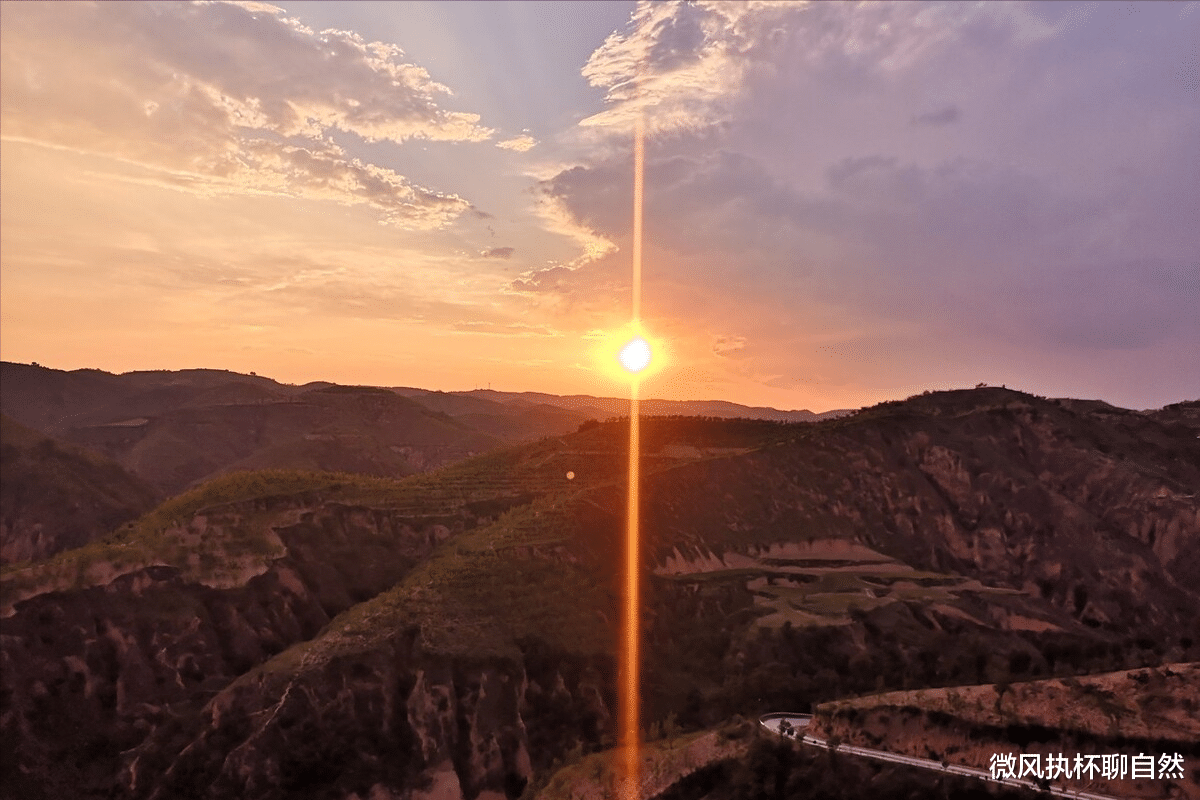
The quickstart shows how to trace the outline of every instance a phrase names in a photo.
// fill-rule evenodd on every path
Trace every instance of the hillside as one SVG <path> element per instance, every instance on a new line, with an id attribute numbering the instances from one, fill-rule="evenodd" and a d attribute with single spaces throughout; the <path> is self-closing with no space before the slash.
<path id="1" fill-rule="evenodd" d="M 0 773 L 28 797 L 515 797 L 546 782 L 562 761 L 603 751 L 613 740 L 627 421 L 587 424 L 570 434 L 502 449 L 404 480 L 323 473 L 247 473 L 207 483 L 99 542 L 2 575 L 0 731 L 18 745 L 1 758 Z M 1001 388 L 930 394 L 815 423 L 653 417 L 643 422 L 644 716 L 647 725 L 697 731 L 742 716 L 883 691 L 1059 677 L 1200 659 L 1200 595 L 1192 578 L 1200 529 L 1200 432 L 1183 412 L 1165 418 L 1094 403 L 1046 400 Z"/>
<path id="2" fill-rule="evenodd" d="M 129 474 L 119 465 L 99 455 L 39 434 L 0 414 L 0 564 L 43 559 L 67 549 L 80 546 L 149 510 L 160 497 L 150 485 Z"/>
<path id="3" fill-rule="evenodd" d="M 811 730 L 812 735 L 845 743 L 988 770 L 994 753 L 1035 756 L 1042 762 L 1059 753 L 1118 754 L 1128 759 L 1149 753 L 1182 755 L 1187 765 L 1200 755 L 1200 717 L 1196 714 L 1200 687 L 1200 664 L 1190 663 L 1085 676 L 1008 684 L 971 686 L 896 692 L 828 703 L 818 706 Z M 1105 777 L 1098 771 L 1073 785 L 1116 797 L 1161 797 L 1172 783 L 1180 797 L 1200 796 L 1200 772 L 1186 768 L 1176 778 L 1155 780 Z"/>

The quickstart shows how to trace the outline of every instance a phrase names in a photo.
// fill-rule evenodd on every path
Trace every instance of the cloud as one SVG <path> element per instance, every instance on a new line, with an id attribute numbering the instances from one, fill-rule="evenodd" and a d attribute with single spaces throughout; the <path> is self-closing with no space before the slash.
<path id="1" fill-rule="evenodd" d="M 519 293 L 535 293 L 559 291 L 563 289 L 566 278 L 574 271 L 569 268 L 561 266 L 553 266 L 526 272 L 510 283 L 510 290 Z"/>
<path id="2" fill-rule="evenodd" d="M 581 286 L 580 277 L 590 292 L 606 288 L 603 264 L 618 251 L 618 245 L 609 237 L 596 233 L 592 225 L 564 203 L 562 194 L 550 183 L 543 181 L 534 186 L 536 201 L 535 209 L 544 230 L 567 238 L 577 249 L 578 255 L 566 263 L 552 262 L 545 266 L 528 270 L 507 285 L 505 291 L 509 293 L 522 294 L 555 295 L 565 298 L 576 293 L 575 288 Z M 584 273 L 585 266 L 591 268 Z"/>
<path id="3" fill-rule="evenodd" d="M 650 108 L 651 131 L 696 129 L 722 116 L 721 99 L 737 91 L 744 68 L 733 56 L 733 44 L 722 35 L 730 30 L 731 23 L 726 10 L 707 4 L 683 3 L 640 3 L 628 33 L 614 33 L 592 55 L 582 72 L 591 85 L 605 89 L 610 108 L 583 121 L 583 126 L 628 131 L 643 108 Z"/>
<path id="4" fill-rule="evenodd" d="M 510 259 L 515 252 L 515 248 L 511 247 L 496 247 L 481 252 L 481 257 L 485 258 Z"/>
<path id="5" fill-rule="evenodd" d="M 1025 285 L 1015 287 L 1015 302 L 1008 305 L 1009 321 L 1019 329 L 1026 327 L 1024 338 L 1047 340 L 1084 350 L 1141 350 L 1175 337 L 1195 341 L 1200 332 L 1193 310 L 1200 304 L 1200 272 L 1198 264 L 1140 260 L 1090 265 L 1035 274 Z"/>
<path id="6" fill-rule="evenodd" d="M 1145 15 L 1140 27 L 1129 26 L 1121 8 L 951 4 L 643 3 L 626 30 L 613 35 L 593 54 L 582 74 L 606 92 L 607 109 L 583 122 L 586 129 L 611 133 L 608 145 L 539 184 L 565 217 L 625 248 L 629 237 L 629 127 L 643 108 L 647 120 L 646 247 L 659 249 L 645 276 L 675 286 L 707 286 L 726 300 L 706 308 L 712 328 L 729 330 L 743 307 L 777 323 L 761 336 L 785 342 L 789 304 L 813 312 L 813 302 L 839 309 L 843 320 L 887 320 L 944 331 L 958 324 L 996 340 L 1036 337 L 1051 345 L 1069 342 L 1098 349 L 1150 344 L 1179 329 L 1170 319 L 1182 312 L 1166 281 L 1137 281 L 1135 263 L 1156 263 L 1169 275 L 1200 253 L 1200 235 L 1182 210 L 1198 206 L 1194 139 L 1200 132 L 1194 86 L 1179 78 L 1194 64 L 1194 46 L 1172 14 Z M 601 260 L 538 284 L 546 291 L 578 292 L 605 263 Z M 958 97 L 971 97 L 971 113 L 964 116 Z M 1096 319 L 1113 320 L 1112 329 L 1101 332 Z M 657 306 L 684 308 L 672 297 Z"/>
<path id="7" fill-rule="evenodd" d="M 728 357 L 735 356 L 741 351 L 745 350 L 747 340 L 743 337 L 729 336 L 720 336 L 715 338 L 712 347 L 712 351 L 717 355 L 723 357 Z"/>
<path id="8" fill-rule="evenodd" d="M 956 104 L 951 104 L 941 108 L 931 111 L 915 115 L 911 118 L 911 123 L 917 125 L 943 126 L 957 122 L 961 115 L 960 109 Z"/>
<path id="9" fill-rule="evenodd" d="M 546 325 L 532 325 L 521 323 L 482 321 L 455 322 L 451 327 L 455 331 L 462 333 L 482 334 L 499 336 L 528 338 L 535 337 L 560 337 L 562 333 Z"/>
<path id="10" fill-rule="evenodd" d="M 607 109 L 582 121 L 585 127 L 627 132 L 643 112 L 650 133 L 693 131 L 729 123 L 735 118 L 740 98 L 757 83 L 784 80 L 840 83 L 859 88 L 876 77 L 900 74 L 916 69 L 965 39 L 987 37 L 1026 42 L 1052 37 L 1057 31 L 1024 9 L 984 4 L 937 5 L 910 3 L 855 4 L 792 2 L 755 2 L 731 3 L 708 0 L 697 2 L 640 3 L 627 31 L 614 33 L 591 57 L 582 72 L 592 85 L 606 90 Z"/>
<path id="11" fill-rule="evenodd" d="M 527 152 L 538 144 L 537 140 L 527 134 L 523 134 L 518 136 L 498 142 L 496 146 L 500 148 L 520 152 Z"/>
<path id="12" fill-rule="evenodd" d="M 473 114 L 447 110 L 439 104 L 450 93 L 393 45 L 366 41 L 352 32 L 329 30 L 317 33 L 265 4 L 101 4 L 23 4 L 4 13 L 2 82 L 3 136 L 110 156 L 156 170 L 164 183 L 199 192 L 271 193 L 370 205 L 390 223 L 420 228 L 442 225 L 471 207 L 463 198 L 426 189 L 383 167 L 350 158 L 331 138 L 337 132 L 353 134 L 368 142 L 412 140 L 481 141 L 493 135 Z"/>

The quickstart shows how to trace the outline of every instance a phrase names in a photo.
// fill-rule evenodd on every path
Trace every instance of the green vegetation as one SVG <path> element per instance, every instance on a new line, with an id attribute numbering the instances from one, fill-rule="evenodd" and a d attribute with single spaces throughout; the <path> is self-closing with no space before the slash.
<path id="1" fill-rule="evenodd" d="M 571 540 L 570 517 L 562 501 L 544 500 L 504 513 L 495 523 L 470 530 L 443 543 L 395 587 L 335 617 L 315 641 L 298 644 L 261 667 L 265 672 L 288 672 L 301 663 L 319 664 L 348 653 L 370 651 L 400 630 L 417 628 L 424 652 L 473 658 L 521 658 L 517 641 L 533 637 L 564 653 L 594 654 L 610 651 L 615 635 L 599 613 L 613 605 L 606 577 L 580 566 L 556 550 Z"/>
<path id="2" fill-rule="evenodd" d="M 962 687 L 946 693 L 946 708 L 960 716 L 977 706 L 1002 725 L 1025 723 L 1012 706 L 1029 679 L 1145 662 L 1198 647 L 1192 629 L 1177 626 L 1169 641 L 1139 628 L 1143 644 L 1119 639 L 1121 588 L 1083 580 L 1085 556 L 1125 533 L 1087 530 L 1082 547 L 1041 550 L 1053 535 L 1069 544 L 1070 514 L 1043 507 L 1042 483 L 1098 519 L 1110 505 L 1111 483 L 1072 486 L 1083 449 L 1074 443 L 1038 455 L 1054 482 L 1033 477 L 1023 448 L 1041 447 L 1031 414 L 1069 418 L 1078 413 L 1004 390 L 979 390 L 982 411 L 969 420 L 963 397 L 925 397 L 846 420 L 798 425 L 718 420 L 648 419 L 643 430 L 646 562 L 704 569 L 722 559 L 732 567 L 644 581 L 643 717 L 651 752 L 689 746 L 704 736 L 676 734 L 710 727 L 733 715 L 781 709 L 807 710 L 824 701 L 893 689 L 990 683 L 1000 687 L 978 698 Z M 471 742 L 525 735 L 536 788 L 572 793 L 605 780 L 606 754 L 588 755 L 612 743 L 620 543 L 628 423 L 586 423 L 573 435 L 506 448 L 403 480 L 330 473 L 283 471 L 229 474 L 186 492 L 93 545 L 3 575 L 5 603 L 24 592 L 103 583 L 148 564 L 170 564 L 211 585 L 236 585 L 290 546 L 288 567 L 218 601 L 238 606 L 260 643 L 188 701 L 198 707 L 235 680 L 217 737 L 203 732 L 204 722 L 181 724 L 179 742 L 156 743 L 164 773 L 187 776 L 184 748 L 210 761 L 213 775 L 235 747 L 280 746 L 231 721 L 235 712 L 277 721 L 288 752 L 287 781 L 334 784 L 348 763 L 426 768 L 414 755 L 423 744 L 394 734 L 375 699 L 424 678 L 448 704 L 459 702 L 455 725 L 470 725 Z M 689 796 L 782 797 L 803 792 L 837 760 L 812 770 L 790 750 L 755 743 L 749 766 L 715 763 L 696 770 L 693 787 L 728 778 L 737 789 Z M 216 593 L 173 583 L 166 600 L 128 618 L 154 626 L 154 649 L 196 618 L 216 631 L 225 618 L 201 619 Z M 1196 709 L 1172 694 L 1168 675 L 1144 670 L 1144 710 L 1162 726 Z M 480 671 L 502 674 L 522 719 L 476 713 Z M 1106 732 L 1132 707 L 1118 694 L 1098 686 L 1078 709 L 1092 709 Z M 311 604 L 302 626 L 293 625 L 284 580 Z M 137 593 L 109 592 L 97 607 L 127 610 L 141 601 Z M 1101 631 L 1078 620 L 1091 607 L 1118 621 Z M 1048 553 L 1058 573 L 1018 571 Z M 560 782 L 547 770 L 556 759 L 578 767 Z M 155 661 L 166 687 L 174 686 L 171 663 Z M 31 602 L 25 622 L 58 601 Z M 1139 561 L 1110 561 L 1136 577 Z M 154 688 L 137 701 L 162 707 Z M 508 797 L 521 787 L 505 776 Z M 1103 506 L 1087 503 L 1100 487 Z M 397 787 L 418 776 L 397 773 Z"/>
<path id="3" fill-rule="evenodd" d="M 466 517 L 483 521 L 542 497 L 551 498 L 551 506 L 585 489 L 616 481 L 623 473 L 625 457 L 616 449 L 608 459 L 573 449 L 560 439 L 553 439 L 500 449 L 427 473 L 396 479 L 351 474 L 292 470 L 265 470 L 224 474 L 168 500 L 144 516 L 91 543 L 41 562 L 5 567 L 0 574 L 0 605 L 7 605 L 36 592 L 106 583 L 115 575 L 158 563 L 178 567 L 194 579 L 221 584 L 237 580 L 237 575 L 263 569 L 267 560 L 283 554 L 271 527 L 278 517 L 273 508 L 326 502 L 381 508 L 416 518 Z M 490 535 L 528 545 L 553 540 L 558 534 L 540 533 L 547 527 L 514 521 L 512 530 L 499 526 Z M 556 568 L 541 578 L 548 590 L 564 573 Z M 486 545 L 463 542 L 463 547 L 493 554 L 491 541 Z M 522 567 L 509 576 L 521 582 L 532 580 Z M 211 517 L 208 523 L 194 523 L 196 515 Z"/>
<path id="4" fill-rule="evenodd" d="M 185 523 L 203 509 L 274 496 L 293 495 L 317 490 L 338 488 L 345 483 L 356 483 L 372 479 L 356 475 L 288 470 L 262 470 L 250 472 L 235 472 L 217 477 L 166 501 L 144 516 L 103 540 L 110 543 L 129 540 L 140 535 L 150 535 Z"/>
<path id="5" fill-rule="evenodd" d="M 268 559 L 282 555 L 281 544 L 270 528 L 278 516 L 267 507 L 272 497 L 282 504 L 295 503 L 297 495 L 322 492 L 332 495 L 353 487 L 372 486 L 385 480 L 360 476 L 280 470 L 233 473 L 221 476 L 163 503 L 149 513 L 102 538 L 37 563 L 8 566 L 0 573 L 0 605 L 7 606 L 31 593 L 103 584 L 122 573 L 158 564 L 178 567 L 191 577 L 202 582 L 221 584 L 237 582 L 246 569 L 261 571 Z M 212 514 L 217 524 L 194 525 L 197 514 Z M 253 501 L 261 501 L 263 507 L 255 507 Z"/>

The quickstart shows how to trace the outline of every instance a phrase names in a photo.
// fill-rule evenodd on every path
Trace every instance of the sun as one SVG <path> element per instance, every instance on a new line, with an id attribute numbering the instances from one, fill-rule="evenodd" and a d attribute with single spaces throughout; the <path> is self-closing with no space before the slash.
<path id="1" fill-rule="evenodd" d="M 638 336 L 627 343 L 622 347 L 618 355 L 618 360 L 627 371 L 634 374 L 642 372 L 651 363 L 652 353 L 649 343 L 643 338 Z"/>
<path id="2" fill-rule="evenodd" d="M 615 386 L 626 386 L 632 382 L 645 386 L 668 370 L 674 362 L 674 348 L 668 339 L 658 336 L 638 322 L 631 322 L 620 326 L 590 331 L 587 338 L 591 343 L 589 350 L 591 368 L 607 382 L 611 380 Z"/>

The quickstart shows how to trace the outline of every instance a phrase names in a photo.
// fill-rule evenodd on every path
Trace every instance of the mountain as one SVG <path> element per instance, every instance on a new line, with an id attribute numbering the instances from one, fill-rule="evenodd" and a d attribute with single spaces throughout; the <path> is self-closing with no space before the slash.
<path id="1" fill-rule="evenodd" d="M 743 418 L 793 422 L 807 422 L 839 417 L 848 414 L 851 410 L 835 410 L 817 414 L 807 410 L 783 411 L 765 407 L 751 407 L 725 401 L 676 401 L 647 398 L 640 401 L 642 413 L 659 416 L 699 416 L 723 418 Z M 558 407 L 599 419 L 629 414 L 629 398 L 598 397 L 587 395 L 560 396 L 533 392 L 509 393 L 482 389 L 456 394 L 488 399 L 508 405 L 546 405 Z"/>
<path id="2" fill-rule="evenodd" d="M 385 389 L 317 383 L 298 387 L 281 385 L 269 379 L 216 370 L 188 370 L 177 372 L 136 372 L 118 376 L 90 369 L 68 372 L 6 362 L 2 366 L 2 409 L 17 421 L 106 456 L 168 496 L 198 482 L 230 471 L 279 468 L 331 470 L 398 476 L 434 468 L 496 447 L 501 439 Z"/>
<path id="3" fill-rule="evenodd" d="M 412 388 L 350 387 L 321 382 L 292 387 L 264 377 L 217 370 L 147 371 L 115 375 L 97 370 L 63 371 L 4 361 L 0 365 L 0 410 L 23 425 L 105 455 L 165 494 L 176 493 L 200 481 L 231 471 L 266 468 L 313 469 L 400 476 L 435 468 L 501 445 L 569 433 L 588 420 L 628 414 L 628 400 L 582 396 L 560 397 L 538 393 L 440 392 Z M 785 412 L 726 403 L 645 400 L 644 413 L 809 421 L 819 418 L 810 412 Z"/>
<path id="4" fill-rule="evenodd" d="M 156 415 L 195 403 L 198 397 L 210 392 L 217 403 L 235 402 L 250 403 L 286 398 L 304 387 L 287 387 L 269 379 L 219 370 L 147 371 L 116 375 L 98 370 L 86 369 L 67 372 L 34 365 L 0 362 L 1 403 L 3 412 L 28 427 L 56 436 L 63 436 L 75 427 L 107 424 Z"/>
<path id="5" fill-rule="evenodd" d="M 202 484 L 100 540 L 0 575 L 0 734 L 13 745 L 0 752 L 0 782 L 21 797 L 452 797 L 547 797 L 563 763 L 578 781 L 614 743 L 628 420 L 583 424 L 573 433 L 500 449 L 407 479 L 285 471 L 233 473 Z M 927 394 L 812 423 L 677 417 L 646 418 L 642 426 L 643 718 L 649 732 L 671 730 L 712 742 L 745 735 L 734 718 L 874 693 L 960 685 L 1004 684 L 1200 660 L 1200 585 L 1195 574 L 1200 536 L 1200 431 L 1194 402 L 1144 414 L 1093 401 L 1050 400 L 1009 390 L 985 389 Z M 825 769 L 828 797 L 889 796 L 867 772 L 860 786 L 837 779 L 838 758 L 788 754 L 752 743 L 749 774 L 716 747 L 710 766 L 671 785 L 672 797 L 749 797 L 735 782 L 771 779 L 778 788 Z M 1042 737 L 1070 737 L 1070 716 L 1043 721 Z M 902 796 L 941 795 L 946 784 L 922 785 Z M 1184 789 L 1165 780 L 1154 787 L 1164 797 Z"/>
<path id="6" fill-rule="evenodd" d="M 206 478 L 236 470 L 282 468 L 327 470 L 401 476 L 443 465 L 494 448 L 499 440 L 384 389 L 331 386 L 264 403 L 186 406 L 150 416 L 70 429 L 70 440 L 104 453 L 168 492 L 175 492 Z"/>
<path id="7" fill-rule="evenodd" d="M 512 442 L 565 434 L 587 421 L 596 421 L 629 415 L 629 399 L 583 395 L 562 396 L 533 392 L 514 393 L 483 389 L 463 392 L 436 392 L 408 387 L 393 387 L 394 391 L 507 441 Z M 640 402 L 641 413 L 650 416 L 690 416 L 729 419 L 748 419 L 784 422 L 809 422 L 840 417 L 852 412 L 846 410 L 836 410 L 818 414 L 807 410 L 783 411 L 765 407 L 753 407 L 722 401 L 675 401 L 647 398 Z"/>
<path id="8" fill-rule="evenodd" d="M 0 414 L 0 564 L 43 559 L 63 550 L 79 546 L 147 512 L 161 497 L 150 485 L 128 473 L 119 465 L 99 455 L 39 434 Z"/>
<path id="9" fill-rule="evenodd" d="M 519 400 L 504 402 L 479 396 L 472 392 L 445 392 L 399 387 L 392 390 L 398 394 L 416 401 L 430 409 L 447 415 L 463 423 L 510 443 L 569 433 L 589 418 L 587 413 L 546 403 L 527 402 Z"/>

